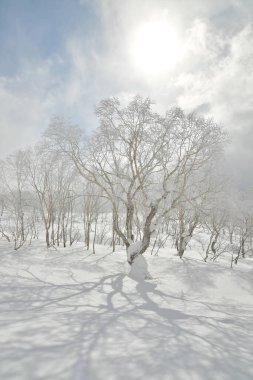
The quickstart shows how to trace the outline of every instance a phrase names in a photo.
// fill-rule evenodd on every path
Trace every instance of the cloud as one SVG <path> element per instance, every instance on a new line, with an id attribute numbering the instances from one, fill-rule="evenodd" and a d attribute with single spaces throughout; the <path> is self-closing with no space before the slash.
<path id="1" fill-rule="evenodd" d="M 12 77 L 1 77 L 0 82 L 0 102 L 1 106 L 0 119 L 0 129 L 1 133 L 0 146 L 0 155 L 3 157 L 12 150 L 24 147 L 36 141 L 38 135 L 42 128 L 46 125 L 48 117 L 48 111 L 53 108 L 54 102 L 52 77 L 50 74 L 51 61 L 47 61 L 42 65 L 37 66 L 33 69 L 27 67 L 22 74 Z"/>
<path id="2" fill-rule="evenodd" d="M 231 132 L 232 143 L 227 152 L 228 170 L 233 170 L 236 176 L 243 172 L 244 179 L 240 178 L 241 183 L 248 184 L 253 183 L 253 178 L 249 163 L 253 161 L 253 155 L 250 142 L 253 137 L 252 117 L 253 109 L 253 47 L 251 43 L 253 39 L 253 29 L 250 17 L 253 13 L 253 3 L 246 0 L 242 1 L 236 0 L 213 1 L 193 0 L 189 4 L 188 0 L 169 1 L 161 0 L 130 0 L 126 2 L 113 0 L 80 0 L 80 24 L 69 23 L 68 32 L 62 38 L 58 50 L 53 52 L 51 47 L 47 56 L 38 53 L 31 57 L 36 41 L 29 37 L 29 55 L 24 54 L 27 44 L 23 35 L 19 49 L 19 54 L 26 56 L 27 60 L 17 60 L 16 73 L 0 74 L 0 128 L 1 132 L 0 153 L 2 157 L 13 149 L 33 143 L 37 139 L 52 115 L 61 115 L 71 119 L 85 129 L 90 130 L 98 124 L 94 114 L 94 106 L 103 98 L 110 96 L 118 96 L 125 99 L 137 93 L 150 97 L 157 102 L 157 110 L 161 112 L 172 105 L 179 105 L 189 111 L 196 110 L 203 114 L 212 116 Z M 182 54 L 181 60 L 162 75 L 146 76 L 135 69 L 129 53 L 133 31 L 140 23 L 150 19 L 165 18 L 170 22 L 178 33 Z M 87 11 L 92 8 L 92 20 L 88 19 Z M 57 41 L 54 37 L 54 47 Z"/>
<path id="3" fill-rule="evenodd" d="M 253 39 L 253 27 L 250 22 L 241 30 L 229 39 L 221 35 L 211 33 L 213 46 L 211 51 L 205 49 L 203 44 L 203 54 L 198 53 L 198 55 L 206 65 L 200 64 L 197 70 L 190 72 L 186 71 L 180 74 L 177 80 L 180 90 L 180 94 L 177 99 L 179 104 L 184 108 L 201 110 L 204 104 L 204 111 L 221 123 L 230 133 L 232 141 L 230 146 L 227 150 L 227 170 L 233 171 L 235 177 L 236 175 L 244 185 L 252 185 L 253 181 L 251 171 L 251 164 L 253 160 L 252 144 L 247 143 L 253 140 L 253 89 L 253 47 L 251 42 Z M 205 36 L 207 42 L 210 37 L 207 30 L 201 37 Z M 242 168 L 244 175 L 244 180 L 242 180 Z"/>

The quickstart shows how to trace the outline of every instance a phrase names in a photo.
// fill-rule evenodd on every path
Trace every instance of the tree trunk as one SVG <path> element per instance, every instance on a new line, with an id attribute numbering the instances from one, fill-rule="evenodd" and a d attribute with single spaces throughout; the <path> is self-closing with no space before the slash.
<path id="1" fill-rule="evenodd" d="M 141 241 L 133 242 L 127 247 L 127 258 L 128 262 L 131 266 L 131 269 L 129 275 L 135 279 L 138 280 L 150 279 L 151 277 L 148 271 L 148 266 L 143 254 L 146 251 L 150 244 L 150 240 L 152 232 L 151 229 L 151 224 L 153 219 L 156 214 L 158 209 L 158 204 L 154 205 L 151 205 L 150 211 L 147 217 L 145 222 L 143 234 L 143 238 Z"/>

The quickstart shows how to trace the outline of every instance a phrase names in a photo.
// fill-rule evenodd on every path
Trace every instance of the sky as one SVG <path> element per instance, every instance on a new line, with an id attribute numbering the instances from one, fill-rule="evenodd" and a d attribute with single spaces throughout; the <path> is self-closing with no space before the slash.
<path id="1" fill-rule="evenodd" d="M 226 149 L 226 170 L 229 177 L 242 189 L 253 185 L 253 0 L 248 0 L 48 0 L 0 0 L 0 159 L 16 150 L 25 148 L 38 140 L 53 116 L 64 116 L 88 132 L 99 125 L 93 110 L 101 99 L 111 96 L 116 96 L 125 101 L 137 94 L 150 97 L 155 103 L 156 110 L 162 113 L 172 106 L 180 106 L 188 112 L 194 111 L 207 117 L 211 117 L 229 132 L 231 142 Z"/>

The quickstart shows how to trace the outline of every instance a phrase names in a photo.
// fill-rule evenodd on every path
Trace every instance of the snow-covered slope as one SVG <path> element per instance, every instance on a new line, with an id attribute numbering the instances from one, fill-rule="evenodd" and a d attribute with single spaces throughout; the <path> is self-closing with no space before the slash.
<path id="1" fill-rule="evenodd" d="M 128 267 L 124 250 L 111 254 L 107 247 L 99 247 L 96 255 L 89 253 L 81 246 L 59 250 L 47 250 L 40 244 L 13 253 L 8 245 L 1 242 L 0 265 L 1 286 L 0 301 L 1 348 L 0 353 L 0 379 L 35 380 L 39 379 L 58 380 L 129 380 L 133 379 L 176 380 L 186 379 L 197 380 L 253 380 L 252 354 L 253 350 L 253 277 L 252 262 L 247 258 L 232 271 L 225 263 L 207 263 L 190 257 L 182 260 L 169 254 L 169 248 L 159 252 L 159 256 L 146 256 L 153 279 L 140 284 L 126 275 Z"/>

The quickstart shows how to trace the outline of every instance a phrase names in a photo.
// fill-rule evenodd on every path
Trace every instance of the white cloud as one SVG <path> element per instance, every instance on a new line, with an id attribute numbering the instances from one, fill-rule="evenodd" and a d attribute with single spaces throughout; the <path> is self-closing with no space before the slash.
<path id="1" fill-rule="evenodd" d="M 42 127 L 47 123 L 48 117 L 48 110 L 52 109 L 54 101 L 52 93 L 51 81 L 51 77 L 49 73 L 51 62 L 45 62 L 44 65 L 33 68 L 28 68 L 21 74 L 13 78 L 1 78 L 0 83 L 0 102 L 1 106 L 0 117 L 0 129 L 1 133 L 0 146 L 0 155 L 3 157 L 12 150 L 24 147 L 34 142 L 37 138 Z"/>
<path id="2" fill-rule="evenodd" d="M 253 44 L 253 29 L 248 16 L 252 10 L 253 4 L 246 1 L 230 0 L 221 1 L 217 0 L 211 1 L 194 0 L 190 2 L 186 0 L 170 1 L 166 0 L 132 0 L 126 1 L 105 0 L 97 1 L 98 15 L 102 32 L 94 34 L 92 38 L 74 30 L 65 42 L 65 49 L 61 51 L 61 56 L 50 56 L 47 60 L 39 61 L 20 67 L 18 76 L 0 78 L 0 85 L 0 153 L 2 157 L 11 150 L 34 142 L 46 126 L 51 115 L 59 114 L 70 118 L 90 130 L 97 123 L 93 112 L 94 106 L 101 99 L 112 95 L 127 98 L 131 95 L 137 93 L 149 96 L 157 102 L 157 110 L 162 112 L 165 108 L 178 104 L 189 111 L 195 109 L 211 115 L 232 131 L 233 143 L 229 154 L 234 166 L 245 166 L 253 156 L 248 142 L 253 135 L 253 128 L 251 123 L 253 110 Z M 181 58 L 175 67 L 171 67 L 164 75 L 151 77 L 142 75 L 135 69 L 127 50 L 134 29 L 140 22 L 164 17 L 173 24 L 178 35 L 182 52 Z M 236 23 L 228 27 L 229 23 L 236 15 Z"/>
<path id="3" fill-rule="evenodd" d="M 226 128 L 230 133 L 232 142 L 227 151 L 227 168 L 232 171 L 239 179 L 241 183 L 253 185 L 252 170 L 253 154 L 252 145 L 246 142 L 253 139 L 253 47 L 252 43 L 253 37 L 253 28 L 250 23 L 230 39 L 220 37 L 221 43 L 214 35 L 213 42 L 218 45 L 217 51 L 217 55 L 208 52 L 204 53 L 203 60 L 210 63 L 207 66 L 199 64 L 199 70 L 181 73 L 178 78 L 177 83 L 180 88 L 180 93 L 178 97 L 178 102 L 183 108 L 190 109 L 199 109 L 203 106 L 205 112 L 212 116 Z M 224 41 L 224 56 L 220 55 L 220 47 Z"/>
<path id="4" fill-rule="evenodd" d="M 229 41 L 222 37 L 218 38 L 213 34 L 213 46 L 210 53 L 203 44 L 203 51 L 197 54 L 201 61 L 197 69 L 189 72 L 185 66 L 185 71 L 178 75 L 177 84 L 180 88 L 180 94 L 177 101 L 184 107 L 194 109 L 205 103 L 209 104 L 211 113 L 225 124 L 231 123 L 232 128 L 239 128 L 233 121 L 236 115 L 245 113 L 245 117 L 252 108 L 253 104 L 252 90 L 253 86 L 253 46 L 251 42 L 253 38 L 253 30 L 252 25 L 248 25 Z M 225 53 L 227 49 L 227 54 L 222 56 L 222 51 Z M 206 33 L 206 41 L 210 37 Z M 203 61 L 207 65 L 202 65 Z M 221 41 L 225 41 L 223 45 Z"/>

